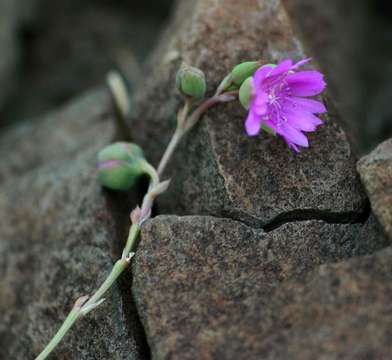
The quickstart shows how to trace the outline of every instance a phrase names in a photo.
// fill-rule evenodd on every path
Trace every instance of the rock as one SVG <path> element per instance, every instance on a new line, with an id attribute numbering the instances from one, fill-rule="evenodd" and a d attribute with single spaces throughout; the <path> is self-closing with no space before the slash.
<path id="1" fill-rule="evenodd" d="M 121 70 L 130 80 L 131 86 L 139 80 L 140 66 L 151 49 L 169 11 L 169 0 L 159 1 L 160 5 L 144 1 L 139 4 L 125 1 L 113 2 L 68 0 L 55 3 L 47 0 L 32 0 L 27 3 L 22 0 L 3 0 L 0 6 L 0 47 L 2 55 L 0 62 L 0 79 L 4 85 L 0 91 L 8 92 L 4 107 L 0 109 L 0 124 L 9 123 L 23 118 L 39 116 L 50 109 L 60 106 L 77 94 L 103 82 L 108 71 L 114 68 Z M 20 19 L 20 12 L 26 12 L 26 8 L 31 8 L 32 15 L 28 18 Z M 3 72 L 1 63 L 5 63 Z M 1 40 L 3 34 L 7 39 Z M 139 41 L 142 33 L 143 41 Z"/>
<path id="2" fill-rule="evenodd" d="M 268 233 L 229 219 L 194 216 L 185 217 L 159 216 L 148 223 L 142 231 L 142 237 L 133 268 L 134 280 L 133 291 L 139 312 L 146 331 L 153 359 L 288 359 L 336 358 L 331 355 L 339 348 L 350 359 L 354 359 L 361 345 L 349 346 L 363 341 L 363 350 L 383 353 L 390 345 L 379 348 L 392 317 L 383 313 L 389 306 L 388 295 L 392 289 L 388 284 L 391 266 L 385 263 L 384 284 L 378 277 L 379 264 L 374 264 L 369 270 L 375 270 L 376 282 L 371 282 L 372 272 L 366 272 L 372 261 L 359 259 L 334 265 L 327 265 L 369 250 L 360 238 L 367 238 L 369 229 L 360 225 L 330 224 L 320 221 L 309 221 L 286 224 Z M 386 245 L 385 238 L 380 237 L 367 240 L 376 251 Z M 350 284 L 344 270 L 354 274 L 356 269 L 359 273 L 357 283 Z M 392 256 L 390 250 L 383 255 L 375 255 L 375 259 Z M 377 334 L 366 335 L 380 323 Z M 370 311 L 372 298 L 376 300 L 375 312 Z M 344 319 L 339 319 L 346 306 L 349 310 Z M 340 270 L 347 278 L 339 282 Z M 360 283 L 362 276 L 367 283 Z"/>
<path id="3" fill-rule="evenodd" d="M 128 196 L 111 194 L 102 191 L 95 177 L 96 149 L 113 137 L 112 120 L 107 100 L 108 95 L 101 91 L 92 93 L 66 108 L 51 114 L 43 119 L 21 125 L 4 134 L 0 140 L 3 158 L 1 167 L 0 216 L 0 311 L 2 315 L 0 326 L 0 359 L 30 359 L 39 353 L 54 334 L 78 297 L 91 293 L 102 282 L 120 253 L 128 222 L 129 211 L 138 199 L 137 192 Z M 129 286 L 121 282 L 107 296 L 107 301 L 98 309 L 79 321 L 59 347 L 52 357 L 60 359 L 145 359 L 148 353 L 143 334 L 130 294 Z"/>
<path id="4" fill-rule="evenodd" d="M 2 85 L 0 89 L 0 109 L 14 89 L 17 76 L 17 70 L 20 63 L 20 45 L 17 37 L 22 23 L 32 16 L 32 13 L 35 6 L 36 0 L 29 1 L 28 3 L 15 0 L 2 0 L 0 3 L 0 49 L 1 53 L 0 60 L 0 82 Z"/>
<path id="5" fill-rule="evenodd" d="M 110 96 L 106 89 L 100 89 L 91 91 L 72 102 L 44 116 L 19 123 L 0 135 L 0 152 L 7 155 L 0 168 L 0 184 L 13 177 L 23 175 L 37 167 L 54 163 L 59 164 L 64 161 L 72 159 L 84 151 L 93 148 L 98 149 L 110 142 L 113 136 Z"/>
<path id="6" fill-rule="evenodd" d="M 355 161 L 345 134 L 339 126 L 339 120 L 332 107 L 321 130 L 310 136 L 311 148 L 298 155 L 293 154 L 280 139 L 266 137 L 248 138 L 244 133 L 245 112 L 238 103 L 219 106 L 207 114 L 198 128 L 186 139 L 167 174 L 173 174 L 171 191 L 160 200 L 160 213 L 195 214 L 206 214 L 234 218 L 256 226 L 274 227 L 283 222 L 302 219 L 322 219 L 335 222 L 358 221 L 364 210 L 366 200 L 355 167 Z M 268 0 L 224 1 L 201 0 L 180 2 L 176 17 L 152 59 L 150 75 L 136 96 L 132 124 L 137 141 L 142 143 L 156 163 L 174 127 L 174 118 L 180 103 L 174 89 L 174 75 L 181 61 L 199 67 L 206 72 L 210 92 L 234 65 L 245 60 L 260 59 L 266 63 L 276 62 L 285 57 L 304 58 L 300 43 L 293 33 L 283 9 L 277 1 Z"/>
<path id="7" fill-rule="evenodd" d="M 389 238 L 392 239 L 392 154 L 392 139 L 389 139 L 380 145 L 368 155 L 360 159 L 357 166 L 363 183 L 368 194 L 371 204 L 373 210 L 378 219 Z"/>

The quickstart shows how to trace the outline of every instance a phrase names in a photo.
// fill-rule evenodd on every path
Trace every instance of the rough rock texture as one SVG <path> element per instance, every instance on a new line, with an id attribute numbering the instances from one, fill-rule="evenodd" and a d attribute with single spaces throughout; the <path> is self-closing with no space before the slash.
<path id="1" fill-rule="evenodd" d="M 197 130 L 189 137 L 174 161 L 175 166 L 167 171 L 177 174 L 172 179 L 172 190 L 160 203 L 160 211 L 187 214 L 208 214 L 234 218 L 258 226 L 275 226 L 283 221 L 316 218 L 334 222 L 357 221 L 364 209 L 365 199 L 355 168 L 355 162 L 345 135 L 337 123 L 337 117 L 332 107 L 323 127 L 317 133 L 310 136 L 311 149 L 298 155 L 293 154 L 280 139 L 265 137 L 248 138 L 244 134 L 243 123 L 246 115 L 244 110 L 237 103 L 220 106 L 209 112 Z M 152 60 L 151 76 L 146 79 L 146 85 L 137 95 L 134 111 L 134 127 L 143 126 L 143 130 L 135 131 L 138 141 L 143 143 L 155 160 L 168 139 L 169 132 L 173 127 L 178 101 L 174 89 L 174 76 L 181 59 L 206 71 L 210 91 L 215 87 L 232 66 L 242 61 L 259 58 L 267 64 L 285 57 L 299 58 L 304 56 L 300 44 L 292 32 L 286 15 L 278 1 L 199 0 L 181 2 L 177 10 L 177 15 Z M 145 129 L 145 122 L 150 126 Z"/>
<path id="2" fill-rule="evenodd" d="M 386 331 L 392 323 L 392 314 L 387 314 L 392 287 L 388 285 L 391 267 L 386 258 L 391 259 L 391 251 L 375 256 L 374 261 L 381 257 L 381 262 L 372 265 L 372 260 L 361 259 L 335 265 L 319 266 L 326 263 L 332 263 L 367 251 L 369 244 L 376 250 L 386 245 L 382 237 L 369 238 L 369 228 L 360 225 L 328 224 L 321 221 L 309 221 L 286 224 L 268 233 L 228 219 L 192 216 L 188 217 L 158 216 L 143 229 L 141 242 L 134 265 L 134 279 L 133 290 L 141 317 L 147 333 L 153 359 L 333 359 L 338 358 L 357 359 L 366 354 L 385 354 L 392 349 Z M 377 332 L 367 336 L 377 326 Z"/>
<path id="3" fill-rule="evenodd" d="M 358 170 L 367 192 L 369 196 L 372 208 L 384 229 L 390 239 L 392 239 L 392 139 L 390 139 L 380 145 L 368 155 L 362 158 L 358 163 Z"/>
<path id="4" fill-rule="evenodd" d="M 58 328 L 78 296 L 89 294 L 102 282 L 120 251 L 120 239 L 124 239 L 129 207 L 136 202 L 137 197 L 122 197 L 122 202 L 116 201 L 115 193 L 108 197 L 101 189 L 95 178 L 95 159 L 97 147 L 112 140 L 113 133 L 108 94 L 102 91 L 92 93 L 62 110 L 51 114 L 43 119 L 21 125 L 2 136 L 0 140 L 2 153 L 0 204 L 0 311 L 2 318 L 0 325 L 0 359 L 30 359 L 39 352 Z M 104 305 L 92 314 L 81 320 L 52 357 L 58 359 L 144 359 L 146 352 L 143 335 L 130 296 L 129 286 L 123 288 L 115 286 Z M 127 305 L 123 310 L 124 299 Z"/>
<path id="5" fill-rule="evenodd" d="M 372 215 L 368 218 L 367 200 L 355 170 L 355 160 L 332 106 L 327 103 L 329 115 L 320 131 L 310 137 L 312 148 L 298 155 L 292 154 L 281 140 L 262 137 L 250 139 L 243 135 L 244 113 L 237 104 L 229 104 L 209 112 L 200 125 L 180 148 L 168 171 L 173 187 L 157 206 L 159 213 L 198 214 L 190 217 L 159 217 L 146 224 L 133 268 L 134 284 L 130 273 L 114 288 L 105 304 L 79 323 L 60 346 L 52 358 L 67 359 L 149 359 L 144 333 L 135 310 L 134 297 L 154 359 L 261 359 L 349 359 L 382 358 L 390 353 L 391 249 L 381 250 L 391 244 L 382 235 L 377 221 Z M 95 181 L 94 166 L 96 150 L 113 139 L 112 119 L 108 93 L 100 90 L 88 94 L 76 102 L 45 117 L 20 124 L 0 136 L 0 195 L 0 358 L 13 359 L 29 358 L 40 350 L 57 328 L 77 297 L 91 292 L 105 276 L 119 253 L 128 225 L 128 212 L 139 200 L 137 192 L 126 195 L 103 192 Z M 279 2 L 275 0 L 180 0 L 175 17 L 163 36 L 137 88 L 132 121 L 133 132 L 153 162 L 157 162 L 173 128 L 180 99 L 174 90 L 174 74 L 182 60 L 206 70 L 210 93 L 231 67 L 241 61 L 259 58 L 268 63 L 287 56 L 298 58 L 305 55 Z"/>

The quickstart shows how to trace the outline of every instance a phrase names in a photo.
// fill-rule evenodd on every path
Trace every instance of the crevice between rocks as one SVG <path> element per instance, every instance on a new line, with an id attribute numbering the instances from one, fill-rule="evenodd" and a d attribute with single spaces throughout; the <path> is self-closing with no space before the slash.
<path id="1" fill-rule="evenodd" d="M 130 220 L 129 215 L 132 209 L 137 203 L 141 201 L 143 192 L 147 187 L 147 182 L 142 182 L 135 186 L 136 190 L 126 196 L 121 194 L 104 190 L 104 194 L 107 205 L 113 217 L 115 224 L 115 232 L 111 246 L 111 254 L 114 261 L 121 257 L 123 247 L 128 234 Z M 117 285 L 120 293 L 122 305 L 122 309 L 129 338 L 135 343 L 135 352 L 139 354 L 138 360 L 151 360 L 151 353 L 144 327 L 140 319 L 134 299 L 131 290 L 133 281 L 130 267 L 119 279 Z"/>
<path id="2" fill-rule="evenodd" d="M 362 208 L 357 211 L 341 212 L 336 212 L 328 210 L 310 209 L 296 209 L 281 213 L 267 223 L 263 223 L 260 219 L 240 211 L 224 211 L 220 214 L 210 214 L 206 213 L 200 215 L 208 215 L 226 218 L 229 219 L 240 222 L 254 229 L 263 229 L 266 233 L 275 230 L 288 223 L 316 220 L 324 221 L 325 223 L 334 224 L 364 224 L 368 220 L 371 213 L 370 203 L 367 199 Z"/>
<path id="3" fill-rule="evenodd" d="M 320 220 L 332 224 L 346 224 L 365 223 L 370 216 L 371 210 L 369 201 L 366 201 L 362 210 L 355 213 L 355 211 L 349 212 L 336 212 L 313 209 L 297 209 L 280 214 L 268 223 L 262 227 L 267 232 L 274 230 L 287 223 L 311 220 Z"/>

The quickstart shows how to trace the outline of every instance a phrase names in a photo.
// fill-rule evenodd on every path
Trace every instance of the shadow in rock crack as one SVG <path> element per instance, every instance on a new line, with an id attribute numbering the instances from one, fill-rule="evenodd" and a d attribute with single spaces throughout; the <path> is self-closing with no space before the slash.
<path id="1" fill-rule="evenodd" d="M 123 248 L 128 235 L 128 231 L 130 226 L 130 220 L 129 215 L 131 211 L 136 205 L 140 203 L 148 185 L 146 179 L 142 179 L 135 187 L 135 188 L 127 193 L 103 190 L 103 195 L 105 198 L 107 206 L 115 222 L 115 233 L 113 237 L 113 242 L 111 245 L 111 250 L 113 261 L 121 257 Z M 122 309 L 126 323 L 128 335 L 134 343 L 135 347 L 135 352 L 139 354 L 139 359 L 148 360 L 151 358 L 150 351 L 147 341 L 145 331 L 140 320 L 134 300 L 132 296 L 132 280 L 131 267 L 122 274 L 115 286 L 119 287 L 122 301 Z"/>
<path id="2" fill-rule="evenodd" d="M 335 212 L 325 211 L 314 209 L 299 209 L 283 213 L 274 218 L 274 219 L 262 228 L 267 232 L 274 230 L 287 223 L 300 221 L 313 220 L 321 220 L 327 223 L 336 224 L 346 224 L 365 223 L 368 219 L 370 215 L 371 211 L 370 204 L 368 200 L 361 211 L 353 212 L 349 212 L 339 213 Z"/>

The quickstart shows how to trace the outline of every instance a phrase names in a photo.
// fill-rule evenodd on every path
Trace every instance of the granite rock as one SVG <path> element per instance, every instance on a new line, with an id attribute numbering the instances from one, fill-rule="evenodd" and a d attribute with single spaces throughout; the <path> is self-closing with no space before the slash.
<path id="1" fill-rule="evenodd" d="M 133 291 L 138 309 L 145 328 L 153 359 L 233 359 L 237 358 L 258 359 L 312 359 L 317 358 L 334 359 L 341 350 L 350 360 L 362 352 L 386 353 L 390 346 L 386 342 L 380 349 L 392 317 L 383 315 L 389 308 L 388 296 L 392 289 L 388 284 L 390 268 L 383 256 L 390 258 L 390 250 L 373 257 L 381 260 L 385 269 L 378 264 L 373 264 L 376 282 L 371 282 L 372 273 L 368 273 L 371 259 L 334 263 L 356 255 L 384 248 L 388 243 L 382 236 L 369 238 L 374 223 L 367 226 L 343 224 L 327 224 L 322 221 L 308 221 L 286 224 L 268 233 L 229 219 L 197 216 L 159 216 L 148 223 L 143 230 L 141 243 L 133 266 L 134 280 Z M 351 284 L 347 271 L 354 274 L 358 271 L 358 281 Z M 377 334 L 366 335 L 378 324 Z M 377 301 L 374 312 L 370 311 L 373 298 Z M 340 318 L 346 306 L 348 311 L 344 318 Z M 339 283 L 340 272 L 344 279 Z M 361 344 L 351 347 L 356 341 Z"/>
<path id="2" fill-rule="evenodd" d="M 357 167 L 371 203 L 372 208 L 383 228 L 390 239 L 392 239 L 392 139 L 389 139 L 381 144 L 369 154 L 361 159 L 358 163 Z"/>
<path id="3" fill-rule="evenodd" d="M 0 311 L 2 315 L 0 326 L 0 359 L 30 359 L 40 352 L 58 328 L 77 298 L 95 290 L 109 272 L 113 263 L 119 256 L 129 220 L 128 216 L 130 209 L 139 200 L 136 192 L 125 195 L 104 192 L 96 181 L 95 172 L 96 151 L 102 144 L 110 142 L 113 134 L 110 106 L 103 91 L 94 92 L 71 105 L 31 124 L 25 123 L 3 134 L 0 140 L 2 157 L 0 193 Z M 144 337 L 131 296 L 128 283 L 120 282 L 107 297 L 107 301 L 97 310 L 79 321 L 52 357 L 59 359 L 145 359 L 148 354 Z"/>
<path id="4" fill-rule="evenodd" d="M 311 148 L 298 155 L 293 154 L 280 139 L 265 137 L 247 138 L 244 133 L 243 123 L 246 113 L 237 102 L 220 106 L 209 112 L 200 125 L 186 140 L 179 151 L 167 173 L 173 174 L 171 191 L 160 200 L 160 211 L 181 214 L 206 214 L 234 218 L 256 226 L 275 226 L 284 221 L 303 219 L 322 219 L 335 222 L 357 221 L 363 212 L 366 202 L 355 167 L 355 161 L 345 134 L 339 126 L 339 119 L 332 107 L 319 132 L 310 135 Z M 210 92 L 236 63 L 251 59 L 260 59 L 266 63 L 276 62 L 285 57 L 300 58 L 304 56 L 300 43 L 293 32 L 285 12 L 278 1 L 268 0 L 223 1 L 201 0 L 180 2 L 173 20 L 152 58 L 148 76 L 136 95 L 133 116 L 134 135 L 156 162 L 175 124 L 175 115 L 179 105 L 179 98 L 174 89 L 174 75 L 181 61 L 201 68 L 206 74 Z"/>

